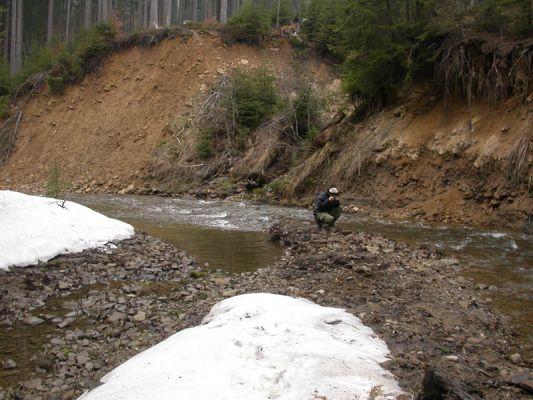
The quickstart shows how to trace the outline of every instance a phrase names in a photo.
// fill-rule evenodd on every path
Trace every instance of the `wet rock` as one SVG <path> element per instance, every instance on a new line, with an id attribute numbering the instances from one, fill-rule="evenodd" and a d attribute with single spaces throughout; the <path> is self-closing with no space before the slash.
<path id="1" fill-rule="evenodd" d="M 11 359 L 7 359 L 7 360 L 3 362 L 0 364 L 3 370 L 15 369 L 17 367 L 17 363 L 13 360 Z"/>
<path id="2" fill-rule="evenodd" d="M 26 316 L 28 317 L 24 318 L 23 322 L 30 325 L 35 325 L 40 324 L 44 322 L 44 320 L 40 318 L 32 316 Z"/>
<path id="3" fill-rule="evenodd" d="M 76 319 L 77 318 L 72 317 L 70 318 L 65 318 L 65 319 L 61 321 L 57 324 L 58 328 L 62 329 L 68 326 L 73 323 Z"/>
<path id="4" fill-rule="evenodd" d="M 457 380 L 451 380 L 442 369 L 439 369 L 435 367 L 429 367 L 426 371 L 422 383 L 422 390 L 416 399 L 423 400 L 450 400 L 454 399 L 469 400 L 475 400 L 478 398 L 471 395 L 467 387 L 461 382 Z"/>

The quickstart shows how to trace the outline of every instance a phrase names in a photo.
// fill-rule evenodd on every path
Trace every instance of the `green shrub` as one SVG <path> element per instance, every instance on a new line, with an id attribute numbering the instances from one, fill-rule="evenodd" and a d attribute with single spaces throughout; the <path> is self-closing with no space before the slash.
<path id="1" fill-rule="evenodd" d="M 204 133 L 200 138 L 197 144 L 196 151 L 197 149 L 197 155 L 200 159 L 205 160 L 210 158 L 214 155 L 213 142 L 213 136 L 208 133 Z"/>
<path id="2" fill-rule="evenodd" d="M 4 62 L 0 62 L 0 96 L 8 95 L 12 92 L 14 85 L 14 81 L 10 74 L 9 66 L 7 65 L 5 61 Z"/>
<path id="3" fill-rule="evenodd" d="M 260 45 L 271 35 L 271 24 L 269 11 L 263 5 L 255 4 L 252 0 L 248 0 L 237 12 L 230 17 L 226 25 L 222 30 L 222 40 L 228 44 L 241 43 L 245 43 L 253 45 Z"/>
<path id="4" fill-rule="evenodd" d="M 5 95 L 4 96 L 0 96 L 0 119 L 3 119 L 9 116 L 10 110 L 10 100 L 9 96 Z"/>
<path id="5" fill-rule="evenodd" d="M 62 192 L 68 189 L 69 185 L 67 182 L 62 179 L 62 173 L 56 162 L 48 169 L 48 178 L 46 182 L 46 196 L 56 198 L 58 198 Z"/>
<path id="6" fill-rule="evenodd" d="M 274 4 L 271 10 L 271 21 L 272 25 L 277 24 L 280 26 L 286 25 L 290 23 L 294 16 L 291 10 L 290 4 L 289 0 L 279 0 L 279 11 L 278 8 L 278 3 Z"/>
<path id="7" fill-rule="evenodd" d="M 104 58 L 112 52 L 112 40 L 115 34 L 109 24 L 99 24 L 96 28 L 82 32 L 72 44 L 67 45 L 59 55 L 57 60 L 52 69 L 51 75 L 57 77 L 62 77 L 65 83 L 75 83 L 80 81 L 86 74 L 94 71 L 101 63 Z"/>
<path id="8" fill-rule="evenodd" d="M 230 84 L 225 91 L 224 95 L 223 104 L 226 110 L 228 120 L 234 120 L 236 125 L 236 131 L 245 133 L 256 128 L 263 122 L 264 118 L 273 112 L 278 100 L 274 85 L 274 79 L 265 68 L 261 68 L 251 72 L 246 72 L 238 70 L 232 75 Z"/>
<path id="9" fill-rule="evenodd" d="M 24 83 L 27 79 L 36 74 L 45 72 L 51 69 L 55 61 L 56 55 L 52 49 L 45 47 L 36 47 L 34 46 L 31 51 L 29 56 L 24 59 L 21 70 L 17 73 L 13 79 L 14 81 L 14 89 L 17 88 Z"/>
<path id="10" fill-rule="evenodd" d="M 55 77 L 51 76 L 47 78 L 47 83 L 50 93 L 58 95 L 62 95 L 63 94 L 65 89 L 65 85 L 62 77 Z"/>
<path id="11" fill-rule="evenodd" d="M 282 111 L 287 122 L 288 134 L 294 134 L 297 138 L 306 139 L 310 134 L 310 132 L 318 130 L 320 113 L 323 105 L 321 100 L 312 86 L 307 80 L 301 80 L 297 84 L 294 96 L 283 101 L 282 106 Z"/>

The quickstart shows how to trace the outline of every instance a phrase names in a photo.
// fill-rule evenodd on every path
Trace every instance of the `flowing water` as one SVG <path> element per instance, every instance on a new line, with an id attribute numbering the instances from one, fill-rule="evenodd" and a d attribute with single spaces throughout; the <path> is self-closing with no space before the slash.
<path id="1" fill-rule="evenodd" d="M 267 228 L 278 220 L 296 220 L 314 223 L 310 210 L 252 203 L 218 200 L 199 200 L 192 198 L 178 199 L 149 196 L 79 195 L 72 199 L 112 217 L 123 220 L 154 236 L 163 238 L 194 255 L 199 262 L 207 263 L 213 268 L 220 268 L 233 272 L 250 271 L 273 263 L 281 257 L 281 247 L 268 241 Z M 533 237 L 517 231 L 475 229 L 463 226 L 434 225 L 410 222 L 393 222 L 364 216 L 344 214 L 337 225 L 351 230 L 378 233 L 388 238 L 413 244 L 435 246 L 447 254 L 458 258 L 464 267 L 463 274 L 492 289 L 479 291 L 491 298 L 497 307 L 512 318 L 513 325 L 517 326 L 524 343 L 532 349 L 533 341 Z"/>

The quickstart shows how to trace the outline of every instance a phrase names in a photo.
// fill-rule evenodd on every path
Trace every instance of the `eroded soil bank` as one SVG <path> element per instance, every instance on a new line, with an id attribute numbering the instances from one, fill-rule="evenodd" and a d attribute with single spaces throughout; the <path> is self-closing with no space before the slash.
<path id="1" fill-rule="evenodd" d="M 372 327 L 389 345 L 393 358 L 384 365 L 398 377 L 403 389 L 415 395 L 420 392 L 424 374 L 429 366 L 438 367 L 449 379 L 455 393 L 445 398 L 521 399 L 530 396 L 532 375 L 528 350 L 515 347 L 512 331 L 505 318 L 491 310 L 487 301 L 476 292 L 473 282 L 460 276 L 460 266 L 457 260 L 445 257 L 430 248 L 409 246 L 374 235 L 346 231 L 325 233 L 300 222 L 272 228 L 272 236 L 285 245 L 285 256 L 275 265 L 252 272 L 235 275 L 198 266 L 191 257 L 166 243 L 142 234 L 105 249 L 86 251 L 80 254 L 62 256 L 36 267 L 15 268 L 0 274 L 0 335 L 2 341 L 3 368 L 0 372 L 0 399 L 71 399 L 96 385 L 101 377 L 131 356 L 182 329 L 198 324 L 214 303 L 237 294 L 262 291 L 304 297 L 323 305 L 346 308 Z M 25 339 L 24 332 L 37 331 L 39 337 L 33 345 Z"/>

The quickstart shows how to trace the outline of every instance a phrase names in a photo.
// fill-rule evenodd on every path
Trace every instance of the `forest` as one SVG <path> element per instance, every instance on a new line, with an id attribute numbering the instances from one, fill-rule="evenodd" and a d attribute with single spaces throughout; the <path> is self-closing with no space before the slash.
<path id="1" fill-rule="evenodd" d="M 240 21 L 246 29 L 258 30 L 265 23 L 265 35 L 273 26 L 296 21 L 302 25 L 302 35 L 292 42 L 303 53 L 311 51 L 340 65 L 343 76 L 343 85 L 354 101 L 361 103 L 361 110 L 373 109 L 394 102 L 404 85 L 416 79 L 434 78 L 437 64 L 447 51 L 448 56 L 455 54 L 453 47 L 444 48 L 442 44 L 458 33 L 462 38 L 486 33 L 498 39 L 511 38 L 515 40 L 526 37 L 533 31 L 532 16 L 532 0 L 290 0 L 112 0 L 53 0 L 43 1 L 5 0 L 0 2 L 0 50 L 3 55 L 0 71 L 0 95 L 9 94 L 32 74 L 52 68 L 51 59 L 67 46 L 71 46 L 81 34 L 102 23 L 112 27 L 113 33 L 133 33 L 191 22 L 227 23 L 246 2 L 256 11 L 243 16 Z M 500 92 L 505 95 L 514 82 L 506 82 Z M 527 72 L 531 67 L 531 51 L 526 54 Z M 464 86 L 466 82 L 454 82 L 451 86 Z M 84 40 L 82 46 L 87 46 L 91 40 Z M 509 67 L 494 78 L 500 78 Z"/>

